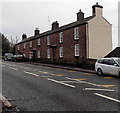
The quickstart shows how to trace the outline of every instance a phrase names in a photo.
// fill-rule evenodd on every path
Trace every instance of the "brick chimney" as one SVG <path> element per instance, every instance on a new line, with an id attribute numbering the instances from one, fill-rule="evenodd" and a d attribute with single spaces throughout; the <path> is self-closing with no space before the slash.
<path id="1" fill-rule="evenodd" d="M 23 33 L 22 38 L 22 40 L 26 39 L 27 37 L 26 33 Z"/>
<path id="2" fill-rule="evenodd" d="M 39 28 L 36 28 L 34 31 L 34 36 L 38 35 L 40 33 Z"/>
<path id="3" fill-rule="evenodd" d="M 59 28 L 59 23 L 56 21 L 52 23 L 52 30 L 54 30 L 58 28 Z"/>
<path id="4" fill-rule="evenodd" d="M 102 12 L 103 6 L 99 5 L 98 2 L 96 4 L 92 6 L 93 16 L 103 16 L 103 10 Z"/>
<path id="5" fill-rule="evenodd" d="M 84 14 L 81 10 L 81 8 L 77 14 L 77 21 L 80 21 L 84 19 Z"/>

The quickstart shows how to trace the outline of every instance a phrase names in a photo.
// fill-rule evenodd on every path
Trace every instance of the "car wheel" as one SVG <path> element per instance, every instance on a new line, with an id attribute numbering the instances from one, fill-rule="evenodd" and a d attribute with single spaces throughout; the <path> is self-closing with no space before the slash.
<path id="1" fill-rule="evenodd" d="M 98 75 L 102 75 L 103 73 L 101 69 L 99 69 L 101 68 L 97 69 L 97 73 Z"/>

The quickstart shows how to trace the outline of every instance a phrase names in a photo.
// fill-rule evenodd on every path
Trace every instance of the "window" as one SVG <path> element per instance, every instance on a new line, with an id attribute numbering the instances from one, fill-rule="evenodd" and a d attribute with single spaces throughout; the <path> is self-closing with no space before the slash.
<path id="1" fill-rule="evenodd" d="M 40 44 L 40 37 L 37 41 L 38 47 Z"/>
<path id="2" fill-rule="evenodd" d="M 26 57 L 26 56 L 25 52 L 23 56 Z"/>
<path id="3" fill-rule="evenodd" d="M 99 59 L 98 62 L 99 63 L 103 63 L 103 59 Z"/>
<path id="4" fill-rule="evenodd" d="M 47 45 L 50 45 L 50 36 L 47 36 Z"/>
<path id="5" fill-rule="evenodd" d="M 26 47 L 26 43 L 24 43 L 24 50 Z"/>
<path id="6" fill-rule="evenodd" d="M 103 64 L 107 64 L 108 66 L 109 62 L 109 59 L 104 59 L 103 62 Z"/>
<path id="7" fill-rule="evenodd" d="M 60 43 L 63 43 L 63 32 L 60 32 L 59 35 L 59 39 Z"/>
<path id="8" fill-rule="evenodd" d="M 50 59 L 50 49 L 47 49 L 47 58 Z"/>
<path id="9" fill-rule="evenodd" d="M 60 47 L 59 51 L 60 57 L 61 59 L 63 56 L 63 47 Z"/>
<path id="10" fill-rule="evenodd" d="M 75 56 L 79 56 L 79 44 L 76 44 L 75 47 Z"/>
<path id="11" fill-rule="evenodd" d="M 74 39 L 77 40 L 79 39 L 79 27 L 75 27 L 77 28 L 74 28 Z"/>
<path id="12" fill-rule="evenodd" d="M 20 50 L 20 46 L 18 44 L 18 50 Z"/>
<path id="13" fill-rule="evenodd" d="M 40 58 L 40 51 L 38 51 L 37 54 L 38 58 Z"/>
<path id="14" fill-rule="evenodd" d="M 32 46 L 32 41 L 30 41 L 30 49 Z"/>
<path id="15" fill-rule="evenodd" d="M 118 64 L 112 59 L 110 59 L 109 61 L 109 65 L 111 65 Z"/>

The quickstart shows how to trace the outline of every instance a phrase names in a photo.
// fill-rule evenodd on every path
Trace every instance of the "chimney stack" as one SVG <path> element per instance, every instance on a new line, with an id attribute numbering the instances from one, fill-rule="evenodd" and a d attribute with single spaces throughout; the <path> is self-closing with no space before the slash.
<path id="1" fill-rule="evenodd" d="M 59 23 L 56 21 L 52 23 L 52 30 L 57 30 L 55 29 L 59 28 Z"/>
<path id="2" fill-rule="evenodd" d="M 36 28 L 34 31 L 34 36 L 38 35 L 40 33 L 39 28 Z"/>
<path id="3" fill-rule="evenodd" d="M 26 39 L 27 37 L 26 33 L 23 33 L 22 38 L 22 40 Z"/>
<path id="4" fill-rule="evenodd" d="M 81 8 L 77 14 L 77 21 L 80 21 L 84 19 L 84 14 L 81 10 Z"/>
<path id="5" fill-rule="evenodd" d="M 92 6 L 93 14 L 93 16 L 102 16 L 103 14 L 103 10 L 102 12 L 103 6 L 99 5 L 98 2 L 96 4 Z"/>

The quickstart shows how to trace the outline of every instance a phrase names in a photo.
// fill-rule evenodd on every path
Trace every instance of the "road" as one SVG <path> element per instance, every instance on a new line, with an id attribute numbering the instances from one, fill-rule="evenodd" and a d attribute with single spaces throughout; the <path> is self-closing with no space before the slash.
<path id="1" fill-rule="evenodd" d="M 119 95 L 120 94 L 118 90 L 119 88 L 120 79 L 116 77 L 106 76 L 99 76 L 95 74 L 88 73 L 62 69 L 58 68 L 48 67 L 39 65 L 35 65 L 17 62 L 3 61 L 2 64 L 2 95 L 6 97 L 11 104 L 17 106 L 17 108 L 21 111 L 118 111 L 119 109 L 120 100 Z"/>

